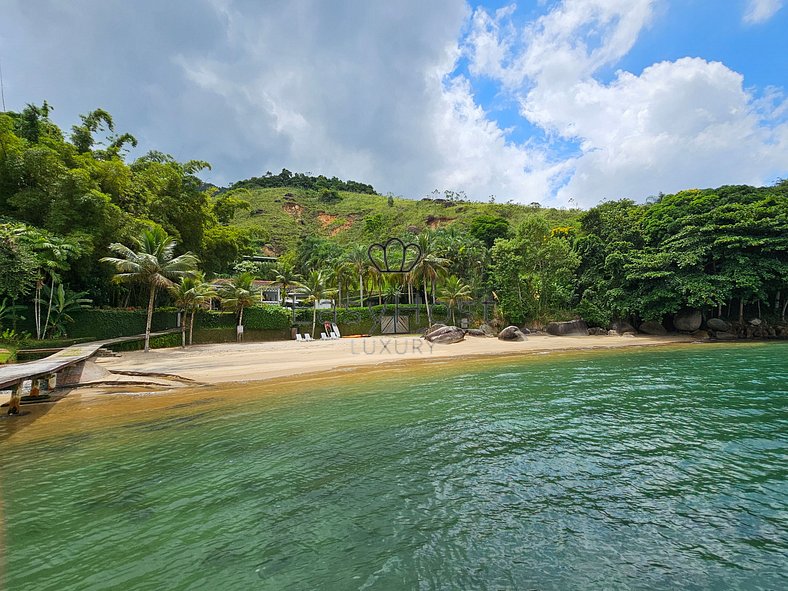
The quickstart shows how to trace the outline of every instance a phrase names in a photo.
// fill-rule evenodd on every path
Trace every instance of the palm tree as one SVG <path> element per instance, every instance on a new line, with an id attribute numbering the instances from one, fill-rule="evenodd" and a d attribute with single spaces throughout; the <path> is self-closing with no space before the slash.
<path id="1" fill-rule="evenodd" d="M 281 306 L 284 307 L 288 290 L 302 287 L 302 276 L 295 271 L 293 265 L 281 264 L 273 270 L 275 279 L 273 285 L 278 286 L 281 290 Z M 293 323 L 295 323 L 295 296 L 293 299 Z"/>
<path id="2" fill-rule="evenodd" d="M 315 337 L 316 318 L 317 308 L 320 300 L 333 297 L 335 290 L 328 287 L 326 275 L 323 271 L 315 271 L 311 271 L 302 288 L 303 293 L 307 296 L 307 300 L 313 302 L 313 318 L 311 334 Z"/>
<path id="3" fill-rule="evenodd" d="M 194 276 L 192 291 L 193 291 L 193 306 L 191 310 L 189 333 L 189 345 L 193 344 L 193 331 L 195 315 L 198 310 L 209 308 L 213 299 L 217 297 L 217 292 L 214 286 L 205 280 L 203 273 L 199 273 Z"/>
<path id="4" fill-rule="evenodd" d="M 428 282 L 432 284 L 436 281 L 439 276 L 443 275 L 449 263 L 448 259 L 437 256 L 431 234 L 424 232 L 417 237 L 417 243 L 421 249 L 422 256 L 412 270 L 411 275 L 415 278 L 422 278 L 424 298 L 427 310 L 428 320 L 428 324 L 432 326 L 432 319 L 427 288 Z"/>
<path id="5" fill-rule="evenodd" d="M 227 309 L 231 309 L 235 312 L 237 320 L 236 334 L 238 342 L 242 341 L 243 327 L 243 312 L 246 307 L 250 307 L 256 303 L 259 290 L 253 285 L 254 277 L 253 273 L 245 272 L 235 277 L 228 283 L 220 286 L 218 291 L 222 301 L 222 306 Z"/>
<path id="6" fill-rule="evenodd" d="M 352 249 L 351 249 L 347 256 L 348 263 L 358 275 L 359 279 L 360 296 L 359 301 L 359 306 L 363 306 L 364 292 L 364 279 L 370 266 L 367 249 L 362 245 L 357 245 Z"/>
<path id="7" fill-rule="evenodd" d="M 183 314 L 181 323 L 182 335 L 182 347 L 186 347 L 186 326 L 188 317 L 189 331 L 189 344 L 193 344 L 193 331 L 194 319 L 197 311 L 206 307 L 217 294 L 212 284 L 205 281 L 204 274 L 198 272 L 192 277 L 182 277 L 179 283 L 172 286 L 170 292 L 175 301 L 175 306 L 181 310 Z"/>
<path id="8" fill-rule="evenodd" d="M 446 302 L 451 312 L 451 319 L 453 326 L 456 322 L 454 309 L 460 301 L 468 301 L 472 299 L 471 288 L 456 276 L 452 275 L 446 281 L 439 291 L 440 291 L 439 297 Z"/>
<path id="9" fill-rule="evenodd" d="M 181 311 L 181 334 L 182 348 L 186 348 L 186 319 L 188 314 L 194 307 L 194 279 L 190 277 L 181 277 L 180 282 L 171 286 L 169 291 L 174 300 L 175 307 Z"/>
<path id="10" fill-rule="evenodd" d="M 100 262 L 107 262 L 113 265 L 117 271 L 112 280 L 118 282 L 137 282 L 147 285 L 149 289 L 149 297 L 145 332 L 144 351 L 149 352 L 150 334 L 154 304 L 157 289 L 170 287 L 175 279 L 193 274 L 200 260 L 190 251 L 175 258 L 174 253 L 176 245 L 175 240 L 159 227 L 144 229 L 140 236 L 134 240 L 136 251 L 118 243 L 111 244 L 109 248 L 118 257 L 103 257 Z"/>

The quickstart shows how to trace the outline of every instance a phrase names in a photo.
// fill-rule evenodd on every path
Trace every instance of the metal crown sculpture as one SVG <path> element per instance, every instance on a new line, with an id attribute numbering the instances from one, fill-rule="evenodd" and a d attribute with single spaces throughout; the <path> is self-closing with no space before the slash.
<path id="1" fill-rule="evenodd" d="M 376 269 L 381 273 L 398 273 L 403 274 L 411 272 L 421 258 L 422 254 L 421 248 L 416 243 L 410 243 L 406 244 L 398 238 L 391 238 L 384 243 L 374 243 L 369 247 L 367 252 L 369 260 Z M 389 260 L 389 250 L 393 245 L 399 245 L 394 247 L 396 250 L 390 254 L 401 254 L 401 259 L 399 263 L 394 263 L 394 268 L 391 268 L 391 264 Z M 373 256 L 373 252 L 378 250 L 382 253 L 382 267 L 379 260 Z M 416 256 L 410 261 L 407 260 L 408 252 L 414 252 Z"/>

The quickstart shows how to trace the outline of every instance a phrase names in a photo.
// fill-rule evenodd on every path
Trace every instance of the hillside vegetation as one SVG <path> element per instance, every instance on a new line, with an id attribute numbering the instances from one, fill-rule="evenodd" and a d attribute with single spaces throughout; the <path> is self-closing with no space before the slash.
<path id="1" fill-rule="evenodd" d="M 265 254 L 277 256 L 296 249 L 303 236 L 317 236 L 335 241 L 342 246 L 358 243 L 367 243 L 393 236 L 414 236 L 428 229 L 453 228 L 459 231 L 467 231 L 472 220 L 480 216 L 492 216 L 506 219 L 513 228 L 529 216 L 538 213 L 546 218 L 552 228 L 576 226 L 582 211 L 577 209 L 567 210 L 510 204 L 485 203 L 439 198 L 427 198 L 415 200 L 372 194 L 344 192 L 327 192 L 333 196 L 326 199 L 327 193 L 290 187 L 255 189 L 234 193 L 251 204 L 248 210 L 237 212 L 232 225 L 255 230 Z"/>

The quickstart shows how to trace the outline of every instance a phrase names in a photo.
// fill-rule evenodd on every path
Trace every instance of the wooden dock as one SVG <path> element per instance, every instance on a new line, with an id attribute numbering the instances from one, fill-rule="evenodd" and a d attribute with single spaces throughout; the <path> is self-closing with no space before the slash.
<path id="1" fill-rule="evenodd" d="M 31 398 L 39 397 L 41 388 L 50 389 L 77 385 L 80 381 L 85 362 L 92 357 L 102 348 L 124 342 L 130 342 L 144 339 L 144 335 L 130 336 L 73 345 L 42 359 L 16 364 L 0 365 L 0 390 L 11 389 L 12 395 L 8 410 L 9 415 L 18 414 L 21 402 L 22 386 L 27 380 L 31 381 Z M 151 337 L 180 332 L 180 328 L 150 334 Z"/>

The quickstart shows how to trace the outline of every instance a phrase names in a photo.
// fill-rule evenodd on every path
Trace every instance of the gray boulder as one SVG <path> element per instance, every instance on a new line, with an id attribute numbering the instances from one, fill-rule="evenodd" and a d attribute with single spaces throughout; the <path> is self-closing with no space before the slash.
<path id="1" fill-rule="evenodd" d="M 724 331 L 716 331 L 714 336 L 718 340 L 723 340 L 725 341 L 730 340 L 734 340 L 738 337 L 735 333 Z"/>
<path id="2" fill-rule="evenodd" d="M 493 336 L 493 337 L 497 335 L 497 331 L 489 324 L 483 324 L 478 328 L 482 331 L 487 335 L 489 336 Z"/>
<path id="3" fill-rule="evenodd" d="M 754 326 L 760 326 L 762 323 L 761 319 L 757 318 L 754 318 L 749 321 L 750 324 Z"/>
<path id="4" fill-rule="evenodd" d="M 613 323 L 612 327 L 616 332 L 616 333 L 620 335 L 626 332 L 636 333 L 635 327 L 627 321 L 619 320 Z"/>
<path id="5" fill-rule="evenodd" d="M 667 335 L 667 331 L 664 326 L 660 323 L 655 321 L 647 321 L 642 323 L 639 327 L 639 331 L 648 335 L 663 336 Z"/>
<path id="6" fill-rule="evenodd" d="M 447 327 L 446 326 L 446 325 L 442 323 L 437 323 L 433 324 L 425 330 L 425 335 L 427 335 L 441 328 Z"/>
<path id="7" fill-rule="evenodd" d="M 528 340 L 526 336 L 518 327 L 514 326 L 508 326 L 501 331 L 498 335 L 498 340 L 511 341 L 523 341 Z"/>
<path id="8" fill-rule="evenodd" d="M 698 310 L 691 310 L 683 310 L 675 314 L 673 321 L 675 328 L 680 331 L 687 332 L 694 332 L 700 328 L 702 321 L 702 313 Z"/>
<path id="9" fill-rule="evenodd" d="M 556 336 L 585 336 L 589 335 L 587 323 L 583 320 L 571 320 L 573 321 L 559 322 L 550 322 L 545 330 L 550 334 Z"/>
<path id="10" fill-rule="evenodd" d="M 707 321 L 707 325 L 709 329 L 716 331 L 732 332 L 732 327 L 729 323 L 719 318 L 712 318 Z"/>
<path id="11" fill-rule="evenodd" d="M 444 326 L 425 335 L 426 340 L 433 343 L 448 344 L 459 342 L 465 339 L 465 330 L 455 326 Z"/>
<path id="12" fill-rule="evenodd" d="M 612 330 L 608 330 L 607 333 L 610 336 L 616 336 L 619 334 L 616 330 L 610 329 Z"/>
<path id="13" fill-rule="evenodd" d="M 466 336 L 482 337 L 486 337 L 491 336 L 487 334 L 487 333 L 480 329 L 466 329 L 465 332 Z"/>
<path id="14" fill-rule="evenodd" d="M 588 329 L 588 331 L 589 335 L 602 336 L 608 335 L 608 331 L 606 329 L 598 327 L 593 327 Z"/>

